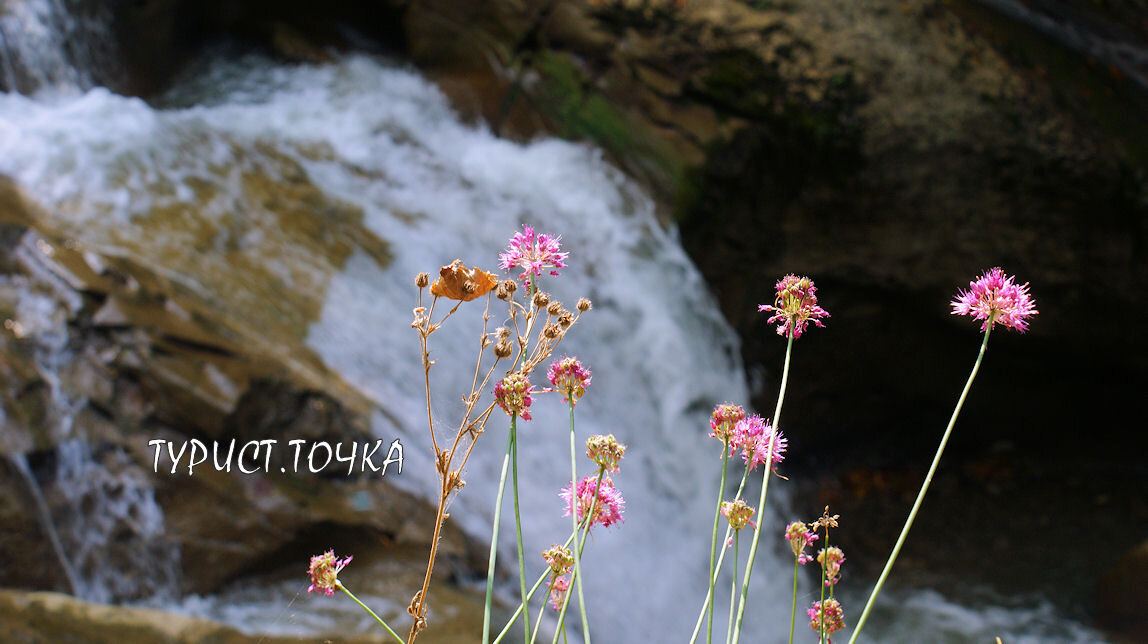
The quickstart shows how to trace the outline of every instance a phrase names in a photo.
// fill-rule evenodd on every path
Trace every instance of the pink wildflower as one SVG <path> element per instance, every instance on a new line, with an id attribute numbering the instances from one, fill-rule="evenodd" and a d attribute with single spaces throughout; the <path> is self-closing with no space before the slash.
<path id="1" fill-rule="evenodd" d="M 618 464 L 625 454 L 626 446 L 617 441 L 613 435 L 593 435 L 586 441 L 587 456 L 601 468 L 610 473 L 617 472 L 619 468 Z"/>
<path id="2" fill-rule="evenodd" d="M 558 545 L 553 545 L 541 554 L 545 560 L 553 573 L 560 575 L 567 573 L 574 564 L 574 560 L 572 552 L 566 547 Z"/>
<path id="3" fill-rule="evenodd" d="M 789 542 L 791 549 L 797 557 L 798 563 L 803 565 L 814 559 L 812 557 L 804 553 L 804 549 L 818 539 L 819 535 L 809 530 L 807 525 L 802 522 L 796 521 L 787 526 L 785 532 L 785 538 Z"/>
<path id="4" fill-rule="evenodd" d="M 318 590 L 329 595 L 334 595 L 334 591 L 338 583 L 337 574 L 353 559 L 352 555 L 342 559 L 336 558 L 331 549 L 324 554 L 311 557 L 308 571 L 312 583 L 308 589 L 309 593 Z"/>
<path id="5" fill-rule="evenodd" d="M 555 579 L 551 587 L 549 602 L 550 606 L 556 611 L 560 610 L 571 582 L 564 576 L 560 576 Z"/>
<path id="6" fill-rule="evenodd" d="M 577 358 L 566 357 L 551 364 L 547 372 L 547 377 L 555 390 L 562 394 L 564 402 L 574 404 L 585 394 L 585 388 L 591 383 L 591 372 L 582 366 Z"/>
<path id="7" fill-rule="evenodd" d="M 839 580 L 840 569 L 845 557 L 842 550 L 834 545 L 828 548 L 819 550 L 817 557 L 817 561 L 823 566 L 825 573 L 825 585 L 830 586 L 835 585 Z"/>
<path id="8" fill-rule="evenodd" d="M 970 291 L 959 290 L 957 296 L 951 303 L 953 315 L 967 315 L 975 319 L 984 321 L 981 327 L 982 332 L 986 331 L 997 322 L 1023 333 L 1028 325 L 1026 319 L 1038 313 L 1028 290 L 1028 283 L 1016 285 L 1013 276 L 1006 276 L 1000 267 L 993 267 L 970 284 Z"/>
<path id="9" fill-rule="evenodd" d="M 814 284 L 808 277 L 800 277 L 788 274 L 776 283 L 776 296 L 774 305 L 759 305 L 758 312 L 769 311 L 773 313 L 766 323 L 780 322 L 776 332 L 780 335 L 792 334 L 792 338 L 800 338 L 810 320 L 818 327 L 824 327 L 819 318 L 830 317 L 825 310 L 819 307 Z"/>
<path id="10" fill-rule="evenodd" d="M 516 372 L 508 375 L 495 386 L 494 395 L 497 403 L 508 415 L 520 417 L 524 420 L 532 420 L 529 408 L 532 403 L 532 394 L 535 390 L 529 381 L 528 377 L 521 373 Z"/>
<path id="11" fill-rule="evenodd" d="M 561 252 L 560 242 L 561 236 L 553 236 L 543 233 L 536 234 L 532 227 L 524 225 L 524 232 L 516 232 L 510 240 L 506 252 L 499 254 L 499 266 L 504 270 L 510 270 L 517 267 L 523 270 L 519 277 L 526 284 L 530 284 L 530 275 L 541 276 L 543 269 L 549 269 L 551 275 L 558 276 L 558 271 L 553 269 L 566 267 L 565 261 L 568 256 L 568 252 Z"/>
<path id="12" fill-rule="evenodd" d="M 754 508 L 748 506 L 743 499 L 738 499 L 732 502 L 723 502 L 720 507 L 720 512 L 722 516 L 726 517 L 731 527 L 735 530 L 740 530 L 748 526 L 757 527 L 752 519 L 754 512 Z"/>
<path id="13" fill-rule="evenodd" d="M 828 635 L 844 629 L 845 625 L 842 607 L 836 599 L 830 598 L 824 601 L 824 632 Z M 811 629 L 818 633 L 822 633 L 822 602 L 813 602 L 812 608 L 807 609 Z"/>
<path id="14" fill-rule="evenodd" d="M 724 442 L 730 440 L 736 423 L 740 421 L 746 417 L 746 412 L 741 406 L 728 403 L 724 403 L 715 407 L 712 413 L 710 422 L 711 430 L 710 437 L 715 437 Z"/>
<path id="15" fill-rule="evenodd" d="M 577 501 L 577 517 L 580 522 L 584 520 L 587 513 L 592 512 L 591 524 L 598 523 L 606 527 L 622 521 L 625 502 L 620 492 L 614 488 L 612 481 L 609 477 L 603 476 L 599 484 L 598 475 L 589 475 L 578 482 L 576 491 L 573 484 L 563 489 L 559 496 L 566 501 L 566 510 L 563 516 L 568 516 L 575 511 L 575 497 Z M 597 489 L 597 495 L 595 503 L 595 489 Z"/>
<path id="16" fill-rule="evenodd" d="M 780 432 L 773 429 L 768 421 L 763 419 L 758 414 L 744 418 L 736 423 L 730 441 L 731 456 L 738 450 L 742 450 L 743 460 L 752 472 L 757 466 L 772 460 L 771 469 L 776 469 L 776 465 L 784 460 L 784 455 L 787 445 L 787 440 Z M 769 457 L 772 449 L 772 458 Z"/>

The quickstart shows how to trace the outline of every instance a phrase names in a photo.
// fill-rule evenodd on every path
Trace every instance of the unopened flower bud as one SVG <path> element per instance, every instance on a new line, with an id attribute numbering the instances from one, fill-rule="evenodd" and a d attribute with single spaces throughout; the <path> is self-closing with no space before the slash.
<path id="1" fill-rule="evenodd" d="M 566 574 L 574 564 L 574 559 L 572 553 L 568 548 L 558 545 L 553 545 L 541 554 L 546 561 L 553 573 L 560 575 Z"/>
<path id="2" fill-rule="evenodd" d="M 576 307 L 578 311 L 583 313 L 591 309 L 592 307 L 591 301 L 587 298 L 583 297 L 577 301 Z"/>
<path id="3" fill-rule="evenodd" d="M 754 509 L 746 504 L 743 499 L 738 499 L 732 502 L 722 502 L 720 511 L 722 515 L 726 517 L 731 527 L 735 530 L 740 530 L 752 523 L 752 518 L 754 513 Z"/>
<path id="4" fill-rule="evenodd" d="M 593 435 L 586 441 L 587 456 L 602 468 L 611 473 L 618 471 L 618 464 L 624 455 L 627 446 L 617 441 L 611 433 L 610 435 Z"/>
<path id="5" fill-rule="evenodd" d="M 425 272 L 421 272 L 416 275 L 415 283 L 418 288 L 425 288 L 429 283 L 429 274 Z"/>

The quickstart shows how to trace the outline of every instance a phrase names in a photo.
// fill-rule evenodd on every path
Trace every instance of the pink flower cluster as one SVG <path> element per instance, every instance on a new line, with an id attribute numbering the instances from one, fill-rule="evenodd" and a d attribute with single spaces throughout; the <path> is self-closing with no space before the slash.
<path id="1" fill-rule="evenodd" d="M 323 554 L 311 557 L 308 572 L 311 579 L 311 584 L 308 589 L 309 593 L 317 590 L 333 596 L 338 583 L 337 574 L 354 558 L 350 556 L 339 560 L 330 550 Z"/>
<path id="2" fill-rule="evenodd" d="M 591 525 L 598 523 L 606 527 L 623 521 L 625 502 L 620 492 L 614 487 L 611 479 L 607 476 L 603 476 L 600 481 L 597 475 L 589 475 L 578 481 L 576 488 L 573 483 L 563 489 L 559 496 L 566 502 L 566 510 L 563 516 L 569 516 L 576 511 L 579 522 L 584 521 L 587 513 L 591 513 Z M 575 499 L 577 499 L 577 505 L 575 510 Z"/>
<path id="3" fill-rule="evenodd" d="M 526 375 L 516 372 L 508 375 L 495 385 L 494 394 L 496 402 L 508 415 L 520 417 L 524 420 L 532 420 L 529 408 L 532 404 L 534 389 Z"/>
<path id="4" fill-rule="evenodd" d="M 731 527 L 735 530 L 740 530 L 748 526 L 757 527 L 752 518 L 755 512 L 753 507 L 747 505 L 743 499 L 738 499 L 732 502 L 722 502 L 720 508 L 720 512 L 728 521 Z"/>
<path id="5" fill-rule="evenodd" d="M 758 305 L 759 312 L 769 311 L 773 313 L 766 323 L 780 322 L 777 328 L 778 335 L 791 335 L 799 339 L 810 321 L 819 327 L 824 327 L 819 318 L 829 317 L 828 313 L 819 306 L 813 281 L 806 277 L 800 277 L 788 274 L 776 283 L 776 296 L 774 305 Z"/>
<path id="6" fill-rule="evenodd" d="M 822 623 L 824 620 L 824 633 L 832 634 L 845 628 L 843 609 L 837 599 L 829 598 L 822 602 L 814 602 L 811 608 L 807 609 L 811 629 L 818 633 L 822 633 Z"/>
<path id="7" fill-rule="evenodd" d="M 970 283 L 969 291 L 959 290 L 957 296 L 951 303 L 953 315 L 967 315 L 977 320 L 984 320 L 980 331 L 985 332 L 996 322 L 1023 333 L 1029 327 L 1026 319 L 1039 313 L 1028 291 L 1028 283 L 1021 285 L 1015 284 L 1013 276 L 1006 276 L 1000 267 L 994 267 Z"/>
<path id="8" fill-rule="evenodd" d="M 613 435 L 593 435 L 587 439 L 586 445 L 587 449 L 587 456 L 601 468 L 607 472 L 613 473 L 618 471 L 620 461 L 623 457 L 626 449 L 625 445 L 617 441 Z"/>
<path id="9" fill-rule="evenodd" d="M 572 552 L 564 546 L 558 545 L 553 545 L 541 554 L 546 561 L 552 572 L 558 575 L 566 574 L 574 564 L 574 560 Z"/>
<path id="10" fill-rule="evenodd" d="M 735 425 L 746 417 L 746 412 L 741 406 L 728 403 L 724 403 L 716 406 L 712 413 L 710 422 L 711 430 L 710 436 L 725 442 L 732 438 Z"/>
<path id="11" fill-rule="evenodd" d="M 590 386 L 591 378 L 591 372 L 582 366 L 579 360 L 574 357 L 565 357 L 551 364 L 547 372 L 547 377 L 555 390 L 562 394 L 563 401 L 573 405 L 584 395 L 586 387 Z"/>
<path id="12" fill-rule="evenodd" d="M 553 236 L 543 233 L 536 234 L 532 227 L 524 225 L 524 232 L 516 232 L 510 240 L 506 252 L 499 254 L 499 265 L 504 271 L 520 267 L 523 271 L 519 277 L 525 284 L 530 285 L 530 275 L 541 276 L 543 269 L 549 269 L 550 274 L 556 276 L 560 273 L 556 269 L 566 267 L 565 261 L 569 253 L 561 251 L 560 240 L 562 236 Z"/>
<path id="13" fill-rule="evenodd" d="M 785 537 L 798 560 L 798 563 L 803 565 L 814 559 L 810 556 L 805 554 L 804 550 L 820 537 L 814 532 L 810 531 L 807 525 L 799 521 L 795 521 L 787 526 L 785 532 Z"/>
<path id="14" fill-rule="evenodd" d="M 570 586 L 570 580 L 564 576 L 560 576 L 555 579 L 551 587 L 549 603 L 554 610 L 559 611 L 565 598 L 567 592 Z"/>
<path id="15" fill-rule="evenodd" d="M 741 450 L 744 461 L 751 471 L 771 460 L 771 469 L 784 460 L 784 453 L 787 447 L 787 440 L 781 432 L 773 429 L 768 421 L 755 414 L 741 419 L 735 425 L 729 443 L 731 456 Z"/>
<path id="16" fill-rule="evenodd" d="M 839 581 L 839 577 L 841 566 L 845 559 L 843 552 L 839 547 L 831 546 L 829 548 L 821 549 L 818 553 L 817 560 L 824 569 L 825 575 L 825 585 L 830 586 L 834 585 Z"/>

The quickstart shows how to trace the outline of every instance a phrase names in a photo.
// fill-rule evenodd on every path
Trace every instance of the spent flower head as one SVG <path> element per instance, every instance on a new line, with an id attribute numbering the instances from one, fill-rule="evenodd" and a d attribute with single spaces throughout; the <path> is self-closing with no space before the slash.
<path id="1" fill-rule="evenodd" d="M 839 602 L 832 597 L 823 601 L 814 602 L 811 608 L 807 609 L 811 629 L 818 633 L 822 632 L 822 623 L 824 620 L 824 632 L 828 635 L 844 629 L 845 625 L 843 611 Z"/>
<path id="2" fill-rule="evenodd" d="M 585 388 L 589 386 L 591 381 L 591 371 L 583 367 L 577 357 L 565 357 L 549 365 L 547 372 L 547 377 L 555 390 L 562 394 L 563 400 L 573 405 L 585 394 Z"/>
<path id="3" fill-rule="evenodd" d="M 980 331 L 985 332 L 992 326 L 998 323 L 1023 333 L 1028 327 L 1027 318 L 1039 314 L 1028 291 L 1028 283 L 1017 285 L 1013 276 L 1006 276 L 1000 267 L 993 267 L 970 283 L 969 291 L 959 290 L 957 296 L 951 303 L 953 315 L 967 315 L 977 320 L 984 320 Z"/>
<path id="4" fill-rule="evenodd" d="M 532 403 L 534 390 L 527 376 L 519 372 L 513 372 L 502 379 L 494 388 L 494 395 L 497 403 L 508 415 L 521 417 L 524 421 L 532 419 L 529 409 Z"/>
<path id="5" fill-rule="evenodd" d="M 819 327 L 824 327 L 819 318 L 829 317 L 828 313 L 819 306 L 813 281 L 807 277 L 801 277 L 790 274 L 777 281 L 774 305 L 758 305 L 759 312 L 768 311 L 773 313 L 766 323 L 780 322 L 777 328 L 778 335 L 791 335 L 799 339 L 810 321 Z"/>
<path id="6" fill-rule="evenodd" d="M 726 517 L 731 527 L 736 531 L 743 529 L 748 525 L 756 527 L 752 519 L 754 513 L 754 509 L 746 504 L 744 500 L 737 499 L 732 502 L 726 501 L 721 504 L 720 511 L 721 515 Z"/>
<path id="7" fill-rule="evenodd" d="M 804 553 L 804 549 L 818 539 L 819 535 L 809 530 L 809 527 L 804 522 L 796 521 L 789 524 L 786 528 L 785 533 L 785 537 L 795 555 L 798 559 L 798 563 L 803 565 L 808 562 L 813 560 L 812 557 Z"/>
<path id="8" fill-rule="evenodd" d="M 618 472 L 618 463 L 623 457 L 626 449 L 625 445 L 617 441 L 613 435 L 593 435 L 587 439 L 586 445 L 587 449 L 587 456 L 601 468 L 610 473 Z"/>
<path id="9" fill-rule="evenodd" d="M 833 546 L 821 549 L 818 553 L 817 560 L 825 570 L 825 585 L 830 586 L 834 585 L 838 582 L 841 566 L 845 559 L 843 552 L 839 547 Z"/>
<path id="10" fill-rule="evenodd" d="M 573 483 L 562 490 L 559 496 L 566 502 L 566 509 L 563 516 L 569 516 L 576 509 L 579 522 L 584 521 L 587 514 L 592 512 L 590 524 L 598 523 L 606 527 L 623 521 L 622 515 L 625 508 L 625 502 L 620 492 L 614 487 L 611 479 L 604 475 L 599 482 L 598 475 L 589 475 L 580 480 L 575 487 Z M 598 493 L 595 499 L 595 489 Z"/>
<path id="11" fill-rule="evenodd" d="M 742 419 L 736 423 L 729 443 L 731 456 L 738 450 L 742 451 L 743 460 L 751 471 L 771 460 L 771 469 L 776 469 L 776 465 L 783 461 L 788 441 L 780 431 L 775 431 L 768 421 L 755 414 Z"/>
<path id="12" fill-rule="evenodd" d="M 724 403 L 716 406 L 712 413 L 710 422 L 711 430 L 710 436 L 726 442 L 732 438 L 735 425 L 746 417 L 746 412 L 741 406 L 728 403 Z"/>
<path id="13" fill-rule="evenodd" d="M 553 236 L 543 233 L 536 233 L 532 227 L 524 225 L 524 231 L 515 233 L 510 240 L 506 252 L 499 254 L 499 266 L 504 270 L 523 269 L 519 277 L 529 286 L 532 276 L 540 277 L 544 269 L 550 269 L 549 274 L 556 276 L 560 273 L 555 269 L 566 267 L 565 261 L 569 252 L 562 252 L 560 244 L 561 236 Z"/>
<path id="14" fill-rule="evenodd" d="M 350 556 L 340 559 L 335 556 L 332 549 L 323 554 L 311 557 L 308 572 L 311 579 L 311 584 L 308 589 L 309 593 L 317 590 L 332 596 L 338 583 L 337 574 L 354 558 Z"/>
<path id="15" fill-rule="evenodd" d="M 560 575 L 567 573 L 574 564 L 574 559 L 572 553 L 569 548 L 559 545 L 553 545 L 548 549 L 543 551 L 542 555 L 553 573 Z"/>

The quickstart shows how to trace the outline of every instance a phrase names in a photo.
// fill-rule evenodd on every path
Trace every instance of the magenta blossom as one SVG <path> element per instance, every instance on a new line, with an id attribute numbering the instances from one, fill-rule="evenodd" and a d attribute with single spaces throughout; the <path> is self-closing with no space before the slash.
<path id="1" fill-rule="evenodd" d="M 584 520 L 587 513 L 592 512 L 590 524 L 598 523 L 606 527 L 622 522 L 625 502 L 620 492 L 614 487 L 611 479 L 607 476 L 603 476 L 600 481 L 597 475 L 589 475 L 578 481 L 576 491 L 573 490 L 573 484 L 563 489 L 559 496 L 566 501 L 566 509 L 563 516 L 568 516 L 575 511 L 575 497 L 577 501 L 577 517 L 580 522 Z M 597 497 L 595 503 L 595 492 L 597 488 Z"/>
<path id="2" fill-rule="evenodd" d="M 328 595 L 334 595 L 334 591 L 338 584 L 337 574 L 354 558 L 350 556 L 339 560 L 330 550 L 323 554 L 311 557 L 308 571 L 312 582 L 308 589 L 309 593 L 317 590 Z"/>
<path id="3" fill-rule="evenodd" d="M 549 365 L 547 372 L 547 377 L 555 390 L 562 394 L 564 402 L 575 404 L 585 393 L 585 388 L 589 386 L 591 381 L 591 371 L 583 367 L 577 357 L 565 357 Z"/>
<path id="4" fill-rule="evenodd" d="M 532 395 L 535 391 L 528 378 L 521 373 L 517 372 L 508 375 L 495 385 L 494 394 L 496 402 L 508 415 L 517 416 L 525 420 L 532 420 L 529 408 L 532 403 Z"/>
<path id="5" fill-rule="evenodd" d="M 776 469 L 776 465 L 784 460 L 784 453 L 787 447 L 787 440 L 780 431 L 775 431 L 768 421 L 755 414 L 738 421 L 735 426 L 730 441 L 730 453 L 731 457 L 738 450 L 742 451 L 743 460 L 752 472 L 758 466 L 771 460 L 771 469 Z M 769 457 L 772 448 L 772 458 Z"/>
<path id="6" fill-rule="evenodd" d="M 804 549 L 810 545 L 820 537 L 814 532 L 809 531 L 808 526 L 802 522 L 797 521 L 791 523 L 786 527 L 785 534 L 786 539 L 790 545 L 791 549 L 797 557 L 798 563 L 803 565 L 814 559 L 810 556 L 804 553 Z"/>
<path id="7" fill-rule="evenodd" d="M 825 575 L 825 585 L 830 586 L 834 585 L 838 582 L 842 563 L 846 560 L 842 550 L 838 547 L 834 546 L 828 548 L 824 548 L 819 551 L 817 557 L 817 561 L 822 565 Z"/>
<path id="8" fill-rule="evenodd" d="M 716 406 L 712 413 L 710 422 L 711 430 L 710 436 L 717 438 L 724 442 L 732 439 L 734 427 L 740 421 L 746 417 L 746 412 L 741 406 L 728 403 L 724 403 Z"/>
<path id="9" fill-rule="evenodd" d="M 530 284 L 530 275 L 541 276 L 543 269 L 549 269 L 551 275 L 558 276 L 557 269 L 566 267 L 565 261 L 569 253 L 561 252 L 560 242 L 561 236 L 553 236 L 543 233 L 536 234 L 532 227 L 524 225 L 524 232 L 516 232 L 510 240 L 506 252 L 499 254 L 499 265 L 504 271 L 520 267 L 523 271 L 519 277 L 526 284 Z"/>
<path id="10" fill-rule="evenodd" d="M 1028 291 L 1028 283 L 1016 285 L 1013 276 L 1006 276 L 1000 267 L 993 267 L 971 283 L 969 291 L 959 290 L 957 296 L 951 303 L 953 315 L 967 315 L 975 319 L 984 321 L 981 327 L 982 332 L 986 331 L 997 322 L 1023 333 L 1028 327 L 1027 318 L 1039 314 Z"/>
<path id="11" fill-rule="evenodd" d="M 570 585 L 569 579 L 563 575 L 555 579 L 551 587 L 549 602 L 550 606 L 555 610 L 560 610 Z"/>
<path id="12" fill-rule="evenodd" d="M 828 635 L 844 629 L 845 625 L 843 610 L 837 599 L 829 598 L 822 602 L 814 602 L 811 608 L 807 609 L 811 629 L 818 633 L 822 633 L 822 624 L 824 621 L 824 632 Z M 822 613 L 822 606 L 824 606 L 824 617 Z"/>
<path id="13" fill-rule="evenodd" d="M 778 335 L 790 335 L 794 338 L 800 337 L 811 320 L 817 327 L 824 327 L 819 318 L 829 317 L 828 313 L 819 306 L 813 281 L 806 277 L 800 277 L 788 274 L 776 283 L 776 296 L 774 305 L 758 305 L 759 312 L 769 311 L 773 313 L 766 323 L 780 322 L 777 328 Z"/>

